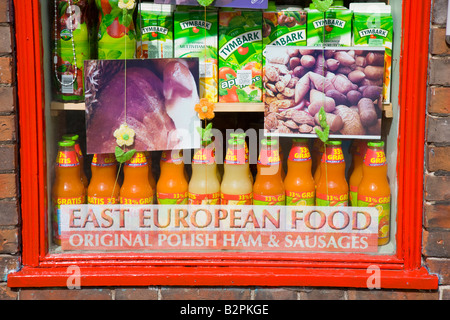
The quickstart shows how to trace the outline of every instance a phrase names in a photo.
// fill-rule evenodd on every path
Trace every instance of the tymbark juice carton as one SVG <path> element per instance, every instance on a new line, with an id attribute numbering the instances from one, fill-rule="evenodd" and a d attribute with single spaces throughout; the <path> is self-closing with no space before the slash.
<path id="1" fill-rule="evenodd" d="M 217 72 L 218 64 L 217 59 L 218 39 L 218 14 L 217 10 L 213 8 L 203 9 L 192 7 L 180 7 L 174 12 L 174 32 L 175 36 L 174 57 L 179 58 L 183 58 L 198 57 L 200 65 L 200 98 L 206 98 L 212 102 L 217 102 L 218 98 Z"/>
<path id="2" fill-rule="evenodd" d="M 262 96 L 262 11 L 241 11 L 221 9 L 219 13 L 219 101 L 228 103 L 235 102 L 261 102 Z"/>

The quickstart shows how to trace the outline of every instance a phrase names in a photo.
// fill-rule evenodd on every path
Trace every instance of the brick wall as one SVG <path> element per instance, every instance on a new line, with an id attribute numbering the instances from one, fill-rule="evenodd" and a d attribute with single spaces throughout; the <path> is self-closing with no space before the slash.
<path id="1" fill-rule="evenodd" d="M 427 117 L 426 141 L 425 188 L 423 250 L 424 259 L 430 271 L 440 275 L 441 291 L 443 296 L 450 298 L 450 190 L 449 186 L 450 180 L 450 93 L 450 47 L 445 41 L 445 31 L 448 0 L 434 0 L 432 16 L 430 42 L 429 85 L 429 91 Z"/>
<path id="2" fill-rule="evenodd" d="M 11 0 L 0 0 L 0 300 L 65 299 L 75 300 L 88 299 L 118 300 L 129 299 L 160 300 L 194 299 L 241 300 L 259 299 L 290 300 L 325 299 L 357 300 L 380 299 L 392 300 L 401 299 L 416 299 L 425 300 L 450 299 L 450 195 L 448 185 L 450 178 L 450 163 L 448 156 L 450 149 L 450 126 L 446 125 L 450 118 L 450 76 L 450 48 L 444 41 L 447 0 L 434 0 L 433 9 L 430 51 L 430 78 L 427 120 L 426 169 L 425 186 L 423 254 L 425 263 L 432 273 L 440 274 L 441 282 L 439 290 L 433 291 L 409 290 L 376 290 L 298 287 L 282 288 L 267 288 L 247 287 L 243 288 L 201 287 L 190 288 L 176 287 L 104 288 L 84 288 L 80 290 L 70 290 L 65 288 L 23 289 L 11 289 L 6 286 L 6 275 L 20 266 L 19 225 L 19 185 L 17 113 L 16 88 L 14 66 L 14 53 L 12 9 Z"/>

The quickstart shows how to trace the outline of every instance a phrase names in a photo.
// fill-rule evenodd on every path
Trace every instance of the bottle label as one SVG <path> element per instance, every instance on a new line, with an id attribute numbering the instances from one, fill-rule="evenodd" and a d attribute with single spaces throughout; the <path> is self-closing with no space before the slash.
<path id="1" fill-rule="evenodd" d="M 308 147 L 299 145 L 294 145 L 291 149 L 288 160 L 296 162 L 300 162 L 307 161 L 311 160 L 311 155 Z"/>
<path id="2" fill-rule="evenodd" d="M 83 154 L 80 147 L 79 143 L 75 143 L 74 148 L 78 156 L 78 160 L 79 159 L 83 158 Z"/>
<path id="3" fill-rule="evenodd" d="M 260 195 L 254 194 L 253 199 L 253 204 L 256 205 L 269 205 L 280 206 L 284 206 L 286 202 L 286 198 L 285 194 L 275 195 L 268 195 L 270 196 L 264 195 Z"/>
<path id="4" fill-rule="evenodd" d="M 322 162 L 330 163 L 331 164 L 335 164 L 344 163 L 344 155 L 341 148 L 339 147 L 337 148 L 326 148 L 326 151 L 323 153 Z"/>
<path id="5" fill-rule="evenodd" d="M 358 199 L 357 196 L 358 186 L 351 185 L 349 186 L 350 192 L 349 191 L 350 205 L 356 208 Z"/>
<path id="6" fill-rule="evenodd" d="M 275 165 L 280 164 L 280 157 L 278 149 L 274 150 L 270 149 L 264 149 L 266 148 L 262 149 L 259 155 L 258 162 L 258 164 L 263 165 Z"/>
<path id="7" fill-rule="evenodd" d="M 76 151 L 61 151 L 58 153 L 57 160 L 57 166 L 60 167 L 74 167 L 79 166 L 79 163 Z"/>
<path id="8" fill-rule="evenodd" d="M 88 196 L 88 204 L 104 205 L 109 204 L 117 204 L 119 203 L 119 199 L 118 198 L 110 197 L 102 197 Z"/>
<path id="9" fill-rule="evenodd" d="M 126 166 L 134 167 L 138 167 L 147 166 L 148 164 L 147 160 L 143 152 L 136 152 L 130 160 L 125 163 Z"/>
<path id="10" fill-rule="evenodd" d="M 224 205 L 252 205 L 253 194 L 252 193 L 236 195 L 233 195 L 221 193 L 221 204 Z"/>
<path id="11" fill-rule="evenodd" d="M 316 193 L 316 205 L 319 206 L 348 206 L 348 195 L 347 193 L 338 195 L 336 195 Z"/>
<path id="12" fill-rule="evenodd" d="M 364 160 L 364 164 L 371 167 L 382 166 L 386 164 L 386 157 L 384 151 L 380 150 L 375 150 L 371 148 L 368 148 L 366 152 Z"/>
<path id="13" fill-rule="evenodd" d="M 209 194 L 202 194 L 190 193 L 189 191 L 189 204 L 192 205 L 216 205 L 220 204 L 220 192 L 213 193 Z"/>
<path id="14" fill-rule="evenodd" d="M 183 162 L 183 155 L 182 150 L 165 150 L 164 152 L 163 150 L 161 157 L 161 161 L 168 163 L 170 163 L 179 164 Z"/>
<path id="15" fill-rule="evenodd" d="M 58 241 L 62 240 L 61 239 L 61 205 L 67 205 L 84 204 L 85 202 L 85 195 L 77 197 L 69 198 L 56 197 L 58 198 L 52 198 L 53 204 L 52 225 L 53 225 L 52 230 L 53 228 L 53 238 Z"/>
<path id="16" fill-rule="evenodd" d="M 195 152 L 192 163 L 195 164 L 214 164 L 215 162 L 215 150 L 211 143 L 210 145 L 204 148 L 201 148 Z"/>
<path id="17" fill-rule="evenodd" d="M 149 196 L 151 197 L 139 198 L 135 198 L 119 197 L 119 200 L 120 204 L 129 205 L 142 205 L 153 204 L 153 196 Z"/>
<path id="18" fill-rule="evenodd" d="M 306 192 L 302 192 L 286 191 L 286 206 L 314 206 L 315 204 L 315 193 L 314 191 Z"/>
<path id="19" fill-rule="evenodd" d="M 360 195 L 358 195 L 358 200 L 357 202 L 359 207 L 374 207 L 378 210 L 379 216 L 378 221 L 378 231 L 379 235 L 378 236 L 380 240 L 389 238 L 390 226 L 390 196 L 382 197 L 371 197 Z"/>
<path id="20" fill-rule="evenodd" d="M 116 160 L 114 155 L 112 154 L 94 154 L 91 165 L 98 167 L 103 167 L 112 166 L 116 164 Z"/>
<path id="21" fill-rule="evenodd" d="M 181 205 L 188 204 L 188 192 L 182 193 L 165 193 L 157 192 L 157 198 L 158 204 L 167 205 Z"/>
<path id="22" fill-rule="evenodd" d="M 228 148 L 225 158 L 225 164 L 246 164 L 248 161 L 246 154 L 245 148 L 244 147 L 240 147 L 238 148 Z"/>

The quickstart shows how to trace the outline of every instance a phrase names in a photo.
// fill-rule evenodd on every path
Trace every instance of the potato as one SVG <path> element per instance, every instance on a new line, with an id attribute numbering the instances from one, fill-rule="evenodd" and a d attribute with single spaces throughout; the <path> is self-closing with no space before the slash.
<path id="1" fill-rule="evenodd" d="M 369 52 L 366 57 L 366 60 L 368 65 L 379 66 L 384 66 L 384 53 L 380 52 Z"/>
<path id="2" fill-rule="evenodd" d="M 293 70 L 293 75 L 296 77 L 300 78 L 304 76 L 307 72 L 306 68 L 303 68 L 305 67 L 298 65 L 300 66 L 295 67 L 294 72 Z"/>
<path id="3" fill-rule="evenodd" d="M 382 88 L 381 86 L 366 86 L 362 93 L 364 98 L 368 98 L 372 100 L 373 101 L 379 99 L 383 89 Z"/>
<path id="4" fill-rule="evenodd" d="M 354 70 L 348 74 L 348 79 L 352 82 L 356 84 L 356 83 L 360 83 L 361 81 L 365 79 L 365 73 L 361 71 L 357 70 Z"/>
<path id="5" fill-rule="evenodd" d="M 384 68 L 379 66 L 372 66 L 370 65 L 366 67 L 364 72 L 366 76 L 367 79 L 375 81 L 382 79 L 383 79 L 384 73 Z"/>
<path id="6" fill-rule="evenodd" d="M 343 121 L 343 126 L 340 131 L 341 134 L 346 135 L 365 135 L 365 130 L 360 120 L 358 113 L 350 108 L 342 105 L 337 105 L 334 113 L 340 116 Z"/>
<path id="7" fill-rule="evenodd" d="M 330 132 L 339 132 L 342 128 L 344 126 L 344 122 L 340 116 L 332 113 L 326 113 L 326 121 L 330 128 Z M 314 119 L 317 125 L 320 125 L 319 117 L 319 113 L 315 113 Z"/>
<path id="8" fill-rule="evenodd" d="M 334 56 L 335 59 L 339 61 L 342 66 L 349 67 L 355 63 L 355 59 L 345 51 L 337 51 Z"/>
<path id="9" fill-rule="evenodd" d="M 337 90 L 335 90 L 331 89 L 326 92 L 326 96 L 330 97 L 331 98 L 335 101 L 336 105 L 347 105 L 349 102 L 346 95 L 343 94 Z"/>
<path id="10" fill-rule="evenodd" d="M 299 54 L 299 49 L 297 48 L 287 48 L 287 54 L 291 57 L 297 57 Z"/>
<path id="11" fill-rule="evenodd" d="M 355 58 L 355 62 L 356 66 L 361 67 L 366 67 L 367 65 L 366 58 L 362 56 L 358 56 Z"/>
<path id="12" fill-rule="evenodd" d="M 339 68 L 340 64 L 340 62 L 338 60 L 334 59 L 331 58 L 326 60 L 327 69 L 330 71 L 334 72 L 335 71 Z"/>
<path id="13" fill-rule="evenodd" d="M 363 96 L 359 91 L 355 90 L 352 90 L 348 92 L 346 97 L 349 103 L 349 105 L 354 106 L 352 105 L 357 105 L 360 100 Z"/>
<path id="14" fill-rule="evenodd" d="M 300 58 L 296 57 L 291 57 L 289 62 L 289 66 L 291 70 L 295 70 L 296 67 L 300 65 L 300 62 L 301 64 Z"/>
<path id="15" fill-rule="evenodd" d="M 358 104 L 359 114 L 361 122 L 365 127 L 369 127 L 374 125 L 377 121 L 377 114 L 373 101 L 367 98 L 362 98 L 359 102 Z"/>
<path id="16" fill-rule="evenodd" d="M 315 50 L 313 49 L 299 49 L 300 54 L 303 55 L 313 55 L 315 52 Z"/>
<path id="17" fill-rule="evenodd" d="M 342 75 L 337 75 L 332 81 L 332 83 L 336 89 L 337 90 L 343 94 L 345 95 L 350 91 L 353 89 L 353 83 L 344 76 Z"/>
<path id="18" fill-rule="evenodd" d="M 310 55 L 303 55 L 301 59 L 301 65 L 304 67 L 309 69 L 314 67 L 316 63 L 316 58 L 314 56 Z"/>

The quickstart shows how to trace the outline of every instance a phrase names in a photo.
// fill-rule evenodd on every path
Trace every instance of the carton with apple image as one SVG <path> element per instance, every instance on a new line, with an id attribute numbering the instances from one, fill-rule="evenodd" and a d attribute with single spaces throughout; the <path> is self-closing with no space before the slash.
<path id="1" fill-rule="evenodd" d="M 262 102 L 262 11 L 253 11 L 221 9 L 219 13 L 219 102 L 228 103 L 242 102 L 247 103 L 258 102 Z"/>

